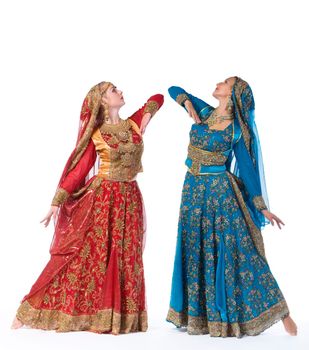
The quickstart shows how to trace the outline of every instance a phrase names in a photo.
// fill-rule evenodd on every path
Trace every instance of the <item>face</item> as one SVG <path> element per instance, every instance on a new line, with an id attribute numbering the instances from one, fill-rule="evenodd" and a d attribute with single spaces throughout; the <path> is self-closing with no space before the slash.
<path id="1" fill-rule="evenodd" d="M 227 78 L 225 81 L 217 83 L 216 89 L 214 90 L 213 95 L 216 98 L 222 98 L 230 96 L 234 84 L 236 79 L 235 77 L 229 77 L 231 78 Z"/>
<path id="2" fill-rule="evenodd" d="M 112 85 L 107 89 L 102 98 L 102 102 L 108 105 L 109 107 L 114 108 L 118 108 L 122 107 L 125 103 L 122 91 L 118 89 L 114 86 Z"/>

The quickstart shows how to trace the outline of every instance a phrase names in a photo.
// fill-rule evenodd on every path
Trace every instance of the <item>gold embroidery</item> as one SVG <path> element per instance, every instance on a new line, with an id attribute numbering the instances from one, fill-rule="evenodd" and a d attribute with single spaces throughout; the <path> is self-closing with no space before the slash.
<path id="1" fill-rule="evenodd" d="M 136 304 L 134 300 L 131 298 L 127 298 L 126 303 L 126 309 L 130 312 L 135 313 L 133 312 L 137 312 L 138 309 Z"/>
<path id="2" fill-rule="evenodd" d="M 155 101 L 151 101 L 147 102 L 144 110 L 144 114 L 149 113 L 151 113 L 151 117 L 152 116 L 158 111 L 159 107 L 158 103 Z"/>
<path id="3" fill-rule="evenodd" d="M 184 94 L 179 94 L 176 99 L 176 102 L 181 105 L 183 105 L 186 100 L 190 100 L 189 99 L 188 95 Z"/>
<path id="4" fill-rule="evenodd" d="M 75 152 L 71 165 L 68 169 L 67 173 L 73 169 L 79 161 L 84 153 L 89 143 L 89 141 L 93 133 L 96 122 L 97 117 L 101 104 L 102 94 L 106 91 L 109 86 L 113 86 L 113 84 L 109 82 L 103 82 L 98 84 L 91 88 L 86 98 L 88 101 L 88 107 L 91 112 L 91 116 L 87 125 L 86 129 L 77 146 Z M 84 111 L 86 106 L 83 106 Z"/>
<path id="5" fill-rule="evenodd" d="M 191 171 L 194 175 L 198 175 L 200 173 L 200 169 L 201 165 L 211 166 L 212 165 L 224 165 L 227 159 L 227 156 L 222 152 L 209 152 L 193 146 L 189 143 L 188 152 L 188 156 L 192 161 Z"/>
<path id="6" fill-rule="evenodd" d="M 115 334 L 141 331 L 145 332 L 148 327 L 146 311 L 137 312 L 130 314 L 122 314 L 117 312 L 112 309 L 108 309 L 102 310 L 92 315 L 85 315 L 75 316 L 67 314 L 57 310 L 37 309 L 33 308 L 29 302 L 25 301 L 19 308 L 17 314 L 17 318 L 26 325 L 35 328 L 49 330 L 56 330 L 57 332 L 80 331 L 91 331 L 99 333 L 108 332 Z"/>
<path id="7" fill-rule="evenodd" d="M 100 166 L 98 176 L 109 180 L 118 181 L 130 181 L 134 179 L 138 173 L 142 171 L 141 159 L 144 147 L 142 139 L 136 143 L 133 140 L 133 131 L 135 128 L 130 120 L 122 120 L 119 124 L 113 125 L 104 123 L 99 132 L 98 130 L 94 133 L 92 138 L 100 157 Z M 101 133 L 107 136 L 107 140 L 103 139 Z"/>
<path id="8" fill-rule="evenodd" d="M 65 190 L 61 188 L 58 188 L 52 201 L 52 206 L 59 206 L 69 197 L 69 193 Z"/>
<path id="9" fill-rule="evenodd" d="M 76 147 L 71 163 L 68 167 L 66 174 L 68 174 L 77 164 L 81 158 L 85 151 L 89 143 L 89 141 L 93 133 L 96 122 L 97 116 L 101 105 L 101 101 L 102 95 L 110 86 L 113 86 L 113 84 L 109 82 L 102 82 L 91 88 L 84 101 L 81 112 L 81 123 L 80 130 L 84 129 L 85 124 L 87 120 L 87 124 L 86 128 Z M 57 206 L 63 203 L 65 199 L 58 194 L 57 195 L 58 189 L 54 198 L 51 204 Z M 84 120 L 85 116 L 88 112 L 92 114 L 91 115 L 88 122 L 88 119 Z M 62 202 L 58 202 L 58 196 L 60 196 L 59 200 L 63 200 Z"/>
<path id="10" fill-rule="evenodd" d="M 122 118 L 118 124 L 109 124 L 105 123 L 101 126 L 100 130 L 102 134 L 111 134 L 119 141 L 127 141 L 129 137 L 130 123 L 126 120 L 122 120 Z"/>
<path id="11" fill-rule="evenodd" d="M 256 226 L 253 221 L 247 207 L 237 183 L 236 179 L 234 177 L 231 173 L 227 172 L 230 181 L 235 194 L 239 205 L 241 210 L 242 210 L 244 217 L 245 220 L 250 232 L 251 237 L 256 248 L 260 255 L 266 260 L 264 244 L 263 239 L 261 232 Z"/>
<path id="12" fill-rule="evenodd" d="M 90 246 L 88 242 L 83 248 L 80 253 L 81 258 L 83 259 L 87 259 L 87 258 L 90 254 Z"/>
<path id="13" fill-rule="evenodd" d="M 93 277 L 92 277 L 90 282 L 88 283 L 86 293 L 92 293 L 94 291 L 96 287 L 95 282 Z"/>
<path id="14" fill-rule="evenodd" d="M 142 134 L 139 127 L 138 126 L 133 120 L 129 119 L 128 119 L 133 129 L 136 133 L 142 137 Z"/>
<path id="15" fill-rule="evenodd" d="M 240 125 L 245 145 L 249 153 L 250 155 L 251 153 L 251 144 L 250 146 L 251 138 L 249 128 L 242 116 L 241 111 L 243 107 L 241 96 L 244 90 L 248 87 L 248 83 L 243 80 L 239 78 L 238 77 L 234 86 L 235 90 L 236 103 L 234 107 L 237 112 L 238 116 L 238 121 Z M 252 101 L 248 100 L 248 105 L 246 106 L 248 110 L 250 102 Z M 253 162 L 255 161 L 254 159 Z"/>
<path id="16" fill-rule="evenodd" d="M 176 312 L 174 309 L 170 308 L 168 313 L 167 320 L 179 327 L 187 327 L 188 334 L 209 334 L 215 337 L 224 337 L 233 336 L 240 337 L 245 334 L 250 336 L 257 335 L 261 333 L 268 328 L 288 315 L 289 315 L 289 311 L 285 301 L 281 301 L 268 309 L 252 320 L 242 323 L 234 322 L 236 323 L 218 322 L 208 321 L 206 317 L 198 316 L 191 316 L 186 313 L 188 312 Z"/>
<path id="17" fill-rule="evenodd" d="M 197 175 L 201 176 L 206 175 L 218 175 L 223 173 L 227 170 L 225 169 L 219 172 L 200 172 L 196 174 L 194 174 L 192 170 L 189 168 L 188 167 L 188 172 L 192 174 L 193 175 Z"/>
<path id="18" fill-rule="evenodd" d="M 69 273 L 68 275 L 68 279 L 70 283 L 71 284 L 75 284 L 77 282 L 77 278 L 76 274 L 72 273 Z M 46 296 L 48 296 L 47 294 Z"/>
<path id="19" fill-rule="evenodd" d="M 214 109 L 212 113 L 210 115 L 205 122 L 206 125 L 207 123 L 209 127 L 211 127 L 216 124 L 219 124 L 226 120 L 233 120 L 234 118 L 233 114 L 232 113 L 228 115 L 219 115 L 216 109 Z"/>
<path id="20" fill-rule="evenodd" d="M 86 185 L 76 192 L 75 192 L 72 194 L 71 195 L 72 198 L 77 198 L 81 196 L 83 194 L 88 190 L 93 190 L 97 189 L 100 185 L 103 179 L 98 177 L 96 177 L 91 183 Z"/>
<path id="21" fill-rule="evenodd" d="M 253 199 L 253 204 L 255 205 L 256 209 L 261 211 L 262 210 L 267 209 L 267 207 L 262 196 L 255 196 Z"/>

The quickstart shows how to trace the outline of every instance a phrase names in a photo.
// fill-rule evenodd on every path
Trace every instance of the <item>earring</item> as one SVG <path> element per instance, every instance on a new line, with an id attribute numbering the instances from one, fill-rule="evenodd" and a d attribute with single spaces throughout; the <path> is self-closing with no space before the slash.
<path id="1" fill-rule="evenodd" d="M 104 118 L 104 122 L 107 122 L 109 119 L 109 113 L 108 106 L 107 104 L 103 104 L 103 110 Z"/>

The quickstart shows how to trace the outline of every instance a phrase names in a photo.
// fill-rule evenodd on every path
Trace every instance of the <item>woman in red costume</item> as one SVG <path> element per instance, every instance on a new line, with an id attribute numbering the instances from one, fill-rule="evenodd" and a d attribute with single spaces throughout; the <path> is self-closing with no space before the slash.
<path id="1" fill-rule="evenodd" d="M 24 325 L 39 329 L 54 330 L 60 332 L 85 330 L 94 332 L 119 334 L 147 330 L 147 313 L 145 303 L 145 293 L 143 263 L 142 258 L 145 223 L 142 198 L 136 179 L 137 174 L 142 171 L 141 158 L 143 151 L 142 135 L 150 119 L 163 104 L 163 95 L 153 95 L 143 107 L 126 120 L 119 118 L 119 110 L 125 103 L 121 91 L 109 82 L 103 82 L 91 88 L 83 103 L 80 118 L 81 123 L 76 147 L 66 164 L 49 212 L 42 221 L 47 227 L 52 217 L 57 218 L 54 236 L 50 250 L 51 258 L 28 294 L 24 298 L 17 312 L 12 328 L 18 328 Z M 97 175 L 90 177 L 98 156 L 99 160 Z"/>

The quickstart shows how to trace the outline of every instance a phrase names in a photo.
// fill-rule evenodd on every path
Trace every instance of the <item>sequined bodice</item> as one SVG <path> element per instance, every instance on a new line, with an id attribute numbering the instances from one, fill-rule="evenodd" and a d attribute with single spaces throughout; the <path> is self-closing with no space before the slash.
<path id="1" fill-rule="evenodd" d="M 134 179 L 138 173 L 142 171 L 141 159 L 143 151 L 143 141 L 137 125 L 132 120 L 123 120 L 117 125 L 106 125 L 95 132 L 92 138 L 100 158 L 100 165 L 98 175 L 99 176 L 112 181 L 130 181 Z"/>
<path id="2" fill-rule="evenodd" d="M 226 162 L 233 147 L 234 142 L 237 142 L 240 132 L 239 128 L 235 129 L 235 123 L 233 122 L 223 130 L 208 129 L 210 128 L 207 124 L 193 124 L 190 133 L 190 143 L 188 149 L 188 155 L 185 163 L 188 167 L 190 172 L 196 175 L 211 173 L 219 173 L 226 170 Z"/>
<path id="3" fill-rule="evenodd" d="M 193 124 L 190 133 L 190 142 L 194 147 L 202 149 L 211 152 L 220 152 L 225 151 L 231 148 L 233 137 L 233 123 L 229 124 L 224 130 L 215 130 L 209 129 L 208 124 Z"/>

